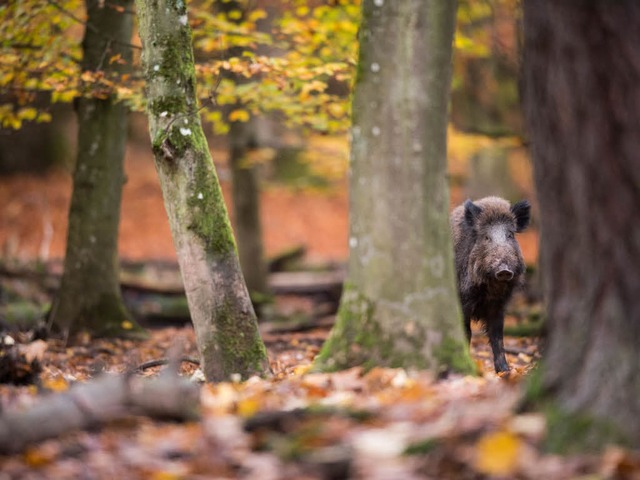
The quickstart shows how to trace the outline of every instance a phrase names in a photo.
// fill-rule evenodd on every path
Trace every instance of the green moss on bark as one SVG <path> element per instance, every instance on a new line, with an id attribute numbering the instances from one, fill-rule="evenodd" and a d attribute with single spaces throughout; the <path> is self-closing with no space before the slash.
<path id="1" fill-rule="evenodd" d="M 194 232 L 205 243 L 207 251 L 217 254 L 226 254 L 230 252 L 237 254 L 235 240 L 227 211 L 225 207 L 223 195 L 218 183 L 210 158 L 201 158 L 196 161 L 196 170 L 193 180 L 195 184 L 191 187 L 192 195 L 188 198 L 187 203 L 190 213 L 190 220 L 188 228 Z"/>
<path id="2" fill-rule="evenodd" d="M 233 373 L 245 377 L 269 372 L 268 358 L 258 330 L 256 318 L 241 273 L 229 218 L 198 114 L 191 35 L 186 16 L 186 3 L 181 0 L 159 0 L 151 2 L 136 0 L 142 40 L 152 143 L 172 233 L 176 246 L 205 376 L 210 381 L 228 380 Z"/>
<path id="3" fill-rule="evenodd" d="M 257 330 L 253 328 L 242 328 L 243 325 L 248 326 L 248 322 L 237 322 L 237 314 L 232 306 L 226 304 L 216 313 L 216 343 L 220 346 L 223 369 L 226 374 L 238 373 L 245 379 L 253 375 L 263 375 L 265 371 L 265 362 L 267 358 L 267 352 Z"/>
<path id="4" fill-rule="evenodd" d="M 148 111 L 155 115 L 165 115 L 172 118 L 177 114 L 181 112 L 185 105 L 184 98 L 180 96 L 166 95 L 149 102 Z"/>
<path id="5" fill-rule="evenodd" d="M 374 303 L 370 301 L 364 296 L 360 294 L 354 286 L 345 283 L 342 299 L 335 326 L 314 362 L 314 369 L 324 371 L 335 371 L 362 364 L 366 368 L 373 367 L 371 360 L 367 360 L 367 355 L 362 354 L 363 349 L 368 352 L 373 347 L 381 348 L 383 344 L 380 330 L 372 320 L 375 312 Z"/>
<path id="6" fill-rule="evenodd" d="M 469 350 L 465 344 L 461 344 L 459 340 L 449 336 L 445 336 L 440 345 L 434 348 L 434 354 L 440 367 L 449 368 L 455 372 L 463 374 L 474 375 L 478 373 L 471 358 Z"/>
<path id="7" fill-rule="evenodd" d="M 148 333 L 141 327 L 135 321 L 125 308 L 119 295 L 113 294 L 102 294 L 96 303 L 85 305 L 79 317 L 84 319 L 83 324 L 88 327 L 94 336 L 99 337 L 123 337 L 143 339 L 148 337 Z"/>
<path id="8" fill-rule="evenodd" d="M 124 181 L 123 160 L 127 137 L 127 109 L 123 103 L 117 103 L 115 92 L 108 92 L 103 99 L 91 97 L 91 88 L 86 84 L 82 89 L 89 96 L 78 99 L 76 107 L 79 125 L 76 167 L 73 176 L 73 189 L 70 207 L 64 273 L 49 319 L 52 328 L 66 334 L 86 331 L 95 336 L 139 336 L 144 332 L 126 310 L 121 298 L 118 274 L 118 253 L 117 245 L 122 186 Z M 87 28 L 84 33 L 82 70 L 105 70 L 107 77 L 130 69 L 131 50 L 128 46 L 133 26 L 133 17 L 121 11 L 130 9 L 133 2 L 126 0 L 115 0 L 111 8 L 102 8 L 101 2 L 93 1 L 86 2 L 88 21 L 94 28 Z M 125 60 L 122 64 L 103 61 L 118 54 Z M 109 32 L 108 39 L 102 32 Z"/>
<path id="9" fill-rule="evenodd" d="M 367 370 L 377 366 L 412 368 L 421 369 L 451 369 L 458 372 L 472 374 L 475 370 L 468 352 L 463 343 L 457 342 L 452 338 L 446 336 L 433 350 L 433 357 L 421 354 L 427 333 L 419 326 L 414 326 L 411 334 L 403 332 L 401 328 L 391 332 L 386 331 L 378 314 L 374 301 L 361 294 L 354 286 L 347 283 L 344 288 L 343 296 L 335 327 L 315 361 L 314 368 L 321 371 L 334 371 L 360 365 Z"/>
<path id="10" fill-rule="evenodd" d="M 550 452 L 560 454 L 570 454 L 599 451 L 608 444 L 630 445 L 630 438 L 612 421 L 583 412 L 572 412 L 560 406 L 559 401 L 555 399 L 550 389 L 544 383 L 544 371 L 546 367 L 543 363 L 535 369 L 529 376 L 521 405 L 521 410 L 530 411 L 539 411 L 545 416 L 547 423 L 547 431 L 544 441 L 544 448 Z"/>
<path id="11" fill-rule="evenodd" d="M 543 411 L 547 420 L 547 433 L 544 443 L 545 449 L 551 452 L 561 454 L 567 454 L 599 451 L 608 444 L 630 445 L 629 439 L 613 422 L 584 413 L 570 412 L 560 407 L 554 402 L 548 402 Z"/>

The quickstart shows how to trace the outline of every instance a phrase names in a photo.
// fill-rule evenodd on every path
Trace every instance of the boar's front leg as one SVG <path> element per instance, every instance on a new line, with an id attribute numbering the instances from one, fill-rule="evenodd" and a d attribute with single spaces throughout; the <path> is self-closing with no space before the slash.
<path id="1" fill-rule="evenodd" d="M 471 318 L 470 316 L 465 314 L 464 317 L 464 324 L 466 337 L 469 344 L 470 345 L 472 335 L 471 328 Z"/>
<path id="2" fill-rule="evenodd" d="M 486 328 L 493 354 L 494 362 L 494 366 L 496 373 L 503 372 L 508 372 L 510 369 L 505 356 L 503 340 L 504 314 L 501 310 L 500 312 L 495 312 L 486 319 Z"/>

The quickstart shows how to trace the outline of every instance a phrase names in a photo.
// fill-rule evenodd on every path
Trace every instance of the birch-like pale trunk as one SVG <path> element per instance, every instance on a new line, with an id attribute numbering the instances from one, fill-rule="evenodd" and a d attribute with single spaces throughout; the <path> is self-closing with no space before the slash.
<path id="1" fill-rule="evenodd" d="M 456 2 L 432 0 L 379 1 L 363 0 L 360 39 L 360 53 L 354 96 L 350 175 L 350 255 L 347 278 L 336 325 L 316 361 L 316 368 L 328 370 L 347 368 L 355 365 L 405 367 L 472 372 L 473 368 L 464 336 L 462 318 L 455 283 L 453 253 L 448 214 L 449 198 L 446 170 L 446 134 Z"/>
<path id="2" fill-rule="evenodd" d="M 201 357 L 201 366 L 208 381 L 226 380 L 236 373 L 245 378 L 254 375 L 264 375 L 270 370 L 265 348 L 258 331 L 256 317 L 240 267 L 236 246 L 220 187 L 200 121 L 198 111 L 191 31 L 187 19 L 186 3 L 181 0 L 136 0 L 142 44 L 150 134 L 163 195 Z"/>

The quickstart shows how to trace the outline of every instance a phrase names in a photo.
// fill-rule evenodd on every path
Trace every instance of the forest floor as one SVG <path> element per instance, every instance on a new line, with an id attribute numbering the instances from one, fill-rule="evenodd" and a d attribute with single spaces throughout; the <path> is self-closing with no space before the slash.
<path id="1" fill-rule="evenodd" d="M 423 372 L 378 368 L 365 372 L 358 368 L 330 374 L 309 370 L 335 319 L 331 313 L 314 317 L 314 301 L 304 296 L 278 295 L 273 307 L 280 316 L 315 318 L 300 328 L 267 320 L 259 326 L 268 351 L 273 375 L 265 379 L 197 385 L 198 417 L 184 422 L 158 420 L 146 415 L 130 416 L 74 431 L 37 443 L 16 454 L 0 456 L 0 479 L 112 478 L 133 479 L 233 478 L 260 479 L 421 479 L 529 478 L 534 479 L 595 478 L 640 478 L 640 459 L 631 452 L 612 447 L 599 454 L 552 455 L 544 452 L 545 419 L 541 414 L 516 411 L 527 375 L 540 359 L 540 340 L 535 337 L 505 337 L 511 374 L 500 377 L 493 372 L 491 353 L 484 335 L 475 330 L 471 349 L 478 376 L 444 375 L 442 379 Z M 2 334 L 3 350 L 14 348 L 43 369 L 24 374 L 35 373 L 32 385 L 0 384 L 0 443 L 8 441 L 3 418 L 39 405 L 55 404 L 57 396 L 74 396 L 77 388 L 91 384 L 106 374 L 156 378 L 165 367 L 137 368 L 150 361 L 166 358 L 172 350 L 182 356 L 198 357 L 191 326 L 175 324 L 151 327 L 148 340 L 107 340 L 84 337 L 67 344 L 55 339 L 38 340 L 31 332 Z M 269 187 L 263 193 L 262 214 L 267 255 L 273 255 L 296 246 L 305 246 L 308 264 L 343 264 L 347 255 L 347 197 L 344 183 L 330 191 Z M 3 257 L 25 262 L 62 258 L 71 183 L 68 174 L 53 172 L 37 177 L 21 175 L 0 179 L 0 245 Z M 127 157 L 127 182 L 124 192 L 120 238 L 120 257 L 130 261 L 176 261 L 153 163 L 140 151 L 129 149 Z M 535 233 L 519 238 L 528 261 L 536 256 Z M 197 366 L 183 361 L 179 374 L 190 379 Z M 2 279 L 18 292 L 24 287 L 20 279 Z M 229 186 L 223 166 L 219 171 L 225 192 Z M 508 317 L 510 327 L 523 322 L 518 316 Z M 91 405 L 79 406 L 91 413 Z"/>
<path id="2" fill-rule="evenodd" d="M 419 479 L 512 478 L 551 479 L 588 478 L 639 478 L 640 460 L 631 453 L 612 446 L 602 454 L 561 456 L 544 453 L 542 442 L 545 430 L 545 418 L 539 413 L 516 413 L 525 377 L 538 358 L 538 340 L 506 337 L 512 372 L 500 378 L 492 371 L 491 356 L 484 336 L 475 331 L 471 348 L 479 376 L 450 375 L 439 379 L 427 373 L 384 368 L 363 372 L 359 367 L 336 373 L 315 373 L 309 368 L 331 326 L 331 321 L 307 331 L 280 331 L 265 323 L 261 327 L 274 375 L 267 379 L 253 378 L 247 381 L 196 385 L 199 417 L 183 422 L 158 420 L 145 416 L 132 416 L 64 434 L 33 445 L 18 454 L 0 456 L 0 478 L 41 479 L 67 478 L 178 479 L 212 478 L 275 479 Z M 179 354 L 196 357 L 196 347 L 191 326 L 152 329 L 148 341 L 83 339 L 66 346 L 59 340 L 34 340 L 14 334 L 18 346 L 43 365 L 35 386 L 0 385 L 0 399 L 5 417 L 38 405 L 56 404 L 55 396 L 81 397 L 78 386 L 89 385 L 106 374 L 157 378 L 163 367 L 154 367 L 133 373 L 141 364 L 163 358 L 179 344 Z M 184 362 L 178 372 L 189 379 L 197 366 Z M 4 442 L 3 422 L 0 416 L 0 443 Z M 91 412 L 91 404 L 81 409 Z"/>

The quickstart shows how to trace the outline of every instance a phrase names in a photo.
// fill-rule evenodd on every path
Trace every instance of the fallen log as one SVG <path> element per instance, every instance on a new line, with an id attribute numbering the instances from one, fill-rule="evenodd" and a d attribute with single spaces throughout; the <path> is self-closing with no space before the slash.
<path id="1" fill-rule="evenodd" d="M 67 431 L 90 428 L 111 421 L 135 415 L 142 415 L 161 419 L 184 420 L 194 420 L 198 418 L 199 395 L 199 387 L 186 379 L 178 376 L 175 372 L 167 371 L 156 378 L 148 378 L 131 375 L 104 375 L 88 383 L 75 385 L 69 391 L 43 397 L 39 403 L 25 410 L 13 409 L 3 412 L 0 418 L 0 453 L 8 454 L 22 451 L 30 444 L 61 435 Z"/>
<path id="2" fill-rule="evenodd" d="M 300 245 L 287 249 L 267 259 L 267 268 L 270 273 L 286 271 L 302 261 L 306 253 L 306 247 L 303 245 Z"/>
<path id="3" fill-rule="evenodd" d="M 306 271 L 298 272 L 281 272 L 269 274 L 269 287 L 274 294 L 312 295 L 325 293 L 340 296 L 345 275 L 345 271 L 340 270 L 335 271 L 319 272 L 310 272 Z"/>

